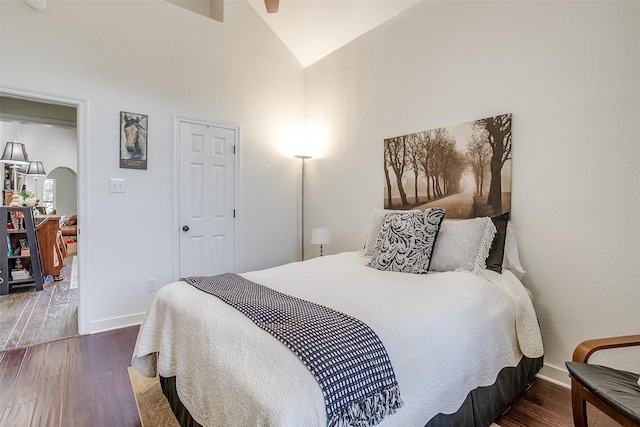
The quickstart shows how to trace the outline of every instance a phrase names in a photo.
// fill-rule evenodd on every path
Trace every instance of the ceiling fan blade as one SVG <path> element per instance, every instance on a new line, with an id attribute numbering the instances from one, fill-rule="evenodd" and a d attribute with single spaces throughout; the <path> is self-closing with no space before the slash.
<path id="1" fill-rule="evenodd" d="M 274 13 L 278 12 L 279 6 L 279 0 L 264 0 L 267 12 L 270 13 Z"/>

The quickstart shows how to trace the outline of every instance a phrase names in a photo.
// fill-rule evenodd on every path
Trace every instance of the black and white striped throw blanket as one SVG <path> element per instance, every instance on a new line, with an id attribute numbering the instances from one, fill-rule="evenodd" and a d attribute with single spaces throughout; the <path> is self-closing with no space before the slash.
<path id="1" fill-rule="evenodd" d="M 315 377 L 321 388 L 325 402 L 329 427 L 357 426 L 361 427 L 372 426 L 380 422 L 385 416 L 393 414 L 403 405 L 396 378 L 387 353 L 379 337 L 362 321 L 327 307 L 291 296 L 250 281 L 236 274 L 228 273 L 223 275 L 204 277 L 190 277 L 181 279 L 201 290 L 215 296 L 243 313 L 262 329 L 270 333 L 294 352 Z"/>

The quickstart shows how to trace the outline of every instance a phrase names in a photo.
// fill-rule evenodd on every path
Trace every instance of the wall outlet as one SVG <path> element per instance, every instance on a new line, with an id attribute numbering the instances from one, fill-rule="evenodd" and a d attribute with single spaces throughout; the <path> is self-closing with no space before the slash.
<path id="1" fill-rule="evenodd" d="M 157 290 L 156 287 L 156 280 L 155 278 L 151 278 L 146 280 L 146 286 L 147 292 L 154 292 Z"/>

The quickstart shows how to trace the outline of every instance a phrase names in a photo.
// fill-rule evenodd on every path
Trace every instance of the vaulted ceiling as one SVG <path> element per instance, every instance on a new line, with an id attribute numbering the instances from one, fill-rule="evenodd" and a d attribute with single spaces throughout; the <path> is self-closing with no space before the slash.
<path id="1" fill-rule="evenodd" d="M 279 11 L 268 15 L 263 0 L 247 0 L 250 4 L 305 67 L 310 65 L 356 38 L 400 13 L 421 0 L 280 0 Z"/>
<path id="2" fill-rule="evenodd" d="M 267 13 L 264 0 L 165 0 L 174 4 L 224 23 L 223 15 L 224 1 L 248 1 L 258 14 L 290 50 L 304 67 L 308 66 L 419 2 L 421 0 L 279 0 L 279 9 L 277 13 Z"/>

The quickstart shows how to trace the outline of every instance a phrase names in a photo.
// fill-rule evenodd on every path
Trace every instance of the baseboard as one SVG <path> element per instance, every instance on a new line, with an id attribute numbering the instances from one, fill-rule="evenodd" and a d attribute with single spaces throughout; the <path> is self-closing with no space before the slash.
<path id="1" fill-rule="evenodd" d="M 93 321 L 90 322 L 88 334 L 93 334 L 127 327 L 141 324 L 146 313 L 145 312 L 135 314 Z"/>
<path id="2" fill-rule="evenodd" d="M 569 376 L 568 371 L 560 368 L 545 364 L 543 366 L 536 376 L 537 377 L 555 384 L 566 388 L 570 388 L 570 380 Z"/>

